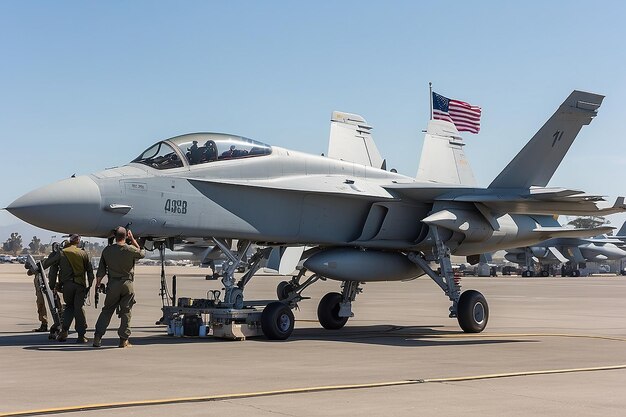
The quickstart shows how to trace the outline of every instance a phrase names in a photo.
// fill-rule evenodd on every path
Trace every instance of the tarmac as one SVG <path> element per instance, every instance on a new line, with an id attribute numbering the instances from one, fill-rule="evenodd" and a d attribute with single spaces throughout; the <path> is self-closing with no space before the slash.
<path id="1" fill-rule="evenodd" d="M 462 287 L 480 290 L 489 302 L 490 316 L 486 331 L 477 335 L 462 334 L 455 319 L 448 318 L 449 301 L 427 276 L 408 282 L 366 284 L 353 306 L 355 316 L 339 331 L 323 330 L 316 320 L 317 301 L 327 292 L 339 290 L 339 282 L 319 281 L 303 293 L 312 299 L 301 302 L 293 335 L 286 341 L 268 341 L 262 337 L 239 341 L 204 338 L 177 338 L 166 335 L 166 327 L 153 324 L 160 316 L 159 267 L 137 266 L 136 277 L 137 304 L 133 307 L 131 349 L 116 349 L 118 318 L 114 317 L 100 349 L 76 344 L 74 331 L 66 343 L 47 340 L 47 334 L 30 332 L 38 325 L 32 276 L 28 278 L 22 265 L 0 264 L 0 415 L 135 416 L 173 415 L 194 416 L 218 415 L 239 416 L 414 416 L 478 415 L 485 416 L 623 416 L 626 412 L 626 277 L 544 278 L 499 277 L 495 278 L 463 278 Z M 193 267 L 166 267 L 167 276 L 177 275 L 179 297 L 204 298 L 207 290 L 222 288 L 220 282 L 204 280 L 207 270 Z M 246 299 L 272 299 L 281 276 L 256 276 L 246 288 Z M 93 294 L 86 309 L 91 338 L 98 311 L 93 307 Z"/>

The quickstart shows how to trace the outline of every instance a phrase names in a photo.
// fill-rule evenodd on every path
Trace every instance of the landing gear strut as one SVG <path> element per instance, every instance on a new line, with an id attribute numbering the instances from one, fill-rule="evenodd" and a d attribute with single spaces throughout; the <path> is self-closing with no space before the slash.
<path id="1" fill-rule="evenodd" d="M 463 331 L 474 333 L 482 332 L 486 326 L 488 320 L 489 312 L 488 306 L 484 297 L 480 292 L 473 290 L 464 291 L 461 295 L 460 277 L 455 277 L 450 259 L 450 250 L 441 239 L 439 234 L 437 226 L 430 228 L 435 239 L 437 252 L 436 256 L 440 267 L 441 275 L 437 274 L 430 266 L 424 257 L 419 253 L 412 252 L 408 254 L 408 259 L 418 265 L 444 292 L 448 297 L 452 303 L 449 309 L 451 318 L 456 317 Z"/>
<path id="2" fill-rule="evenodd" d="M 301 295 L 302 291 L 321 278 L 318 274 L 314 274 L 309 277 L 303 282 L 300 282 L 308 270 L 306 268 L 302 268 L 298 274 L 292 278 L 289 282 L 285 281 L 280 282 L 277 287 L 277 296 L 279 300 L 290 305 L 292 307 L 296 307 L 297 303 L 302 300 L 308 298 Z"/>

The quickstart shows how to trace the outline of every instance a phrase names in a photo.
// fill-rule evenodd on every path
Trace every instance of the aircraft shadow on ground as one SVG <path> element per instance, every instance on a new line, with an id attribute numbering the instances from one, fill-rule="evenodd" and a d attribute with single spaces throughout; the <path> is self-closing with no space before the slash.
<path id="1" fill-rule="evenodd" d="M 495 337 L 494 338 L 469 336 L 461 331 L 441 330 L 437 328 L 442 326 L 409 326 L 387 325 L 373 325 L 371 326 L 347 326 L 339 330 L 329 330 L 318 328 L 312 328 L 296 329 L 287 342 L 308 340 L 366 344 L 408 347 L 449 346 L 512 343 L 539 342 L 535 340 L 518 339 Z M 272 341 L 262 340 L 268 342 Z"/>
<path id="2" fill-rule="evenodd" d="M 475 345 L 485 345 L 511 343 L 523 343 L 540 342 L 536 339 L 516 338 L 490 337 L 486 334 L 479 336 L 466 334 L 460 331 L 438 330 L 436 326 L 413 326 L 374 325 L 370 326 L 348 326 L 339 330 L 327 330 L 319 328 L 312 328 L 296 329 L 287 341 L 271 341 L 261 337 L 249 338 L 248 343 L 287 343 L 299 341 L 327 341 L 331 342 L 408 347 L 417 347 Z M 61 343 L 47 338 L 47 333 L 27 333 L 4 335 L 0 336 L 0 347 L 22 347 L 28 350 L 37 350 L 72 351 L 84 349 L 93 349 L 90 344 L 75 344 L 76 334 L 72 332 L 66 342 Z M 134 328 L 135 332 L 131 337 L 132 344 L 136 346 L 161 345 L 181 345 L 193 343 L 238 343 L 234 341 L 209 337 L 204 338 L 190 337 L 173 337 L 165 335 L 165 327 L 152 326 Z M 115 347 L 118 341 L 115 329 L 111 329 L 104 338 L 102 349 Z M 92 330 L 87 337 L 92 338 Z M 160 331 L 164 333 L 154 333 Z"/>

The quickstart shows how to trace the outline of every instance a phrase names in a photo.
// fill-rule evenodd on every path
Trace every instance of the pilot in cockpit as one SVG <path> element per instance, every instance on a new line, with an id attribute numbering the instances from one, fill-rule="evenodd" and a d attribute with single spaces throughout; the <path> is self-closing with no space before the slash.
<path id="1" fill-rule="evenodd" d="M 217 160 L 217 147 L 214 141 L 213 140 L 209 140 L 205 142 L 203 160 L 208 162 Z"/>
<path id="2" fill-rule="evenodd" d="M 202 156 L 202 152 L 200 148 L 198 146 L 198 141 L 194 140 L 191 147 L 188 148 L 188 155 L 187 155 L 189 162 L 191 165 L 196 164 L 201 162 Z"/>
<path id="3" fill-rule="evenodd" d="M 229 149 L 230 150 L 225 151 L 221 154 L 221 158 L 226 159 L 232 158 L 235 157 L 236 153 L 236 147 L 235 145 L 231 145 Z"/>

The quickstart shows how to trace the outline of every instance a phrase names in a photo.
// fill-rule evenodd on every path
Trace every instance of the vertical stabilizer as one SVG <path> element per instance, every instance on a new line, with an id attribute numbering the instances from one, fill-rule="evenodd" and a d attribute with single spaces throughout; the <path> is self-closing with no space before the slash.
<path id="1" fill-rule="evenodd" d="M 573 91 L 547 122 L 540 129 L 526 145 L 494 180 L 488 188 L 528 188 L 532 186 L 545 187 L 548 183 L 563 159 L 582 127 L 589 124 L 596 115 L 604 96 L 580 91 Z"/>
<path id="2" fill-rule="evenodd" d="M 475 179 L 470 165 L 464 153 L 463 148 L 464 144 L 462 139 L 454 124 L 441 120 L 430 120 L 427 129 L 425 136 L 416 179 L 420 181 L 475 186 Z"/>
<path id="3" fill-rule="evenodd" d="M 616 236 L 625 237 L 626 235 L 626 220 L 621 227 L 617 232 L 615 235 Z"/>
<path id="4" fill-rule="evenodd" d="M 333 111 L 331 118 L 331 125 L 329 142 L 328 157 L 338 159 L 372 167 L 384 169 L 384 161 L 379 152 L 373 140 L 371 133 L 372 127 L 368 125 L 364 118 L 359 115 L 336 111 Z"/>

